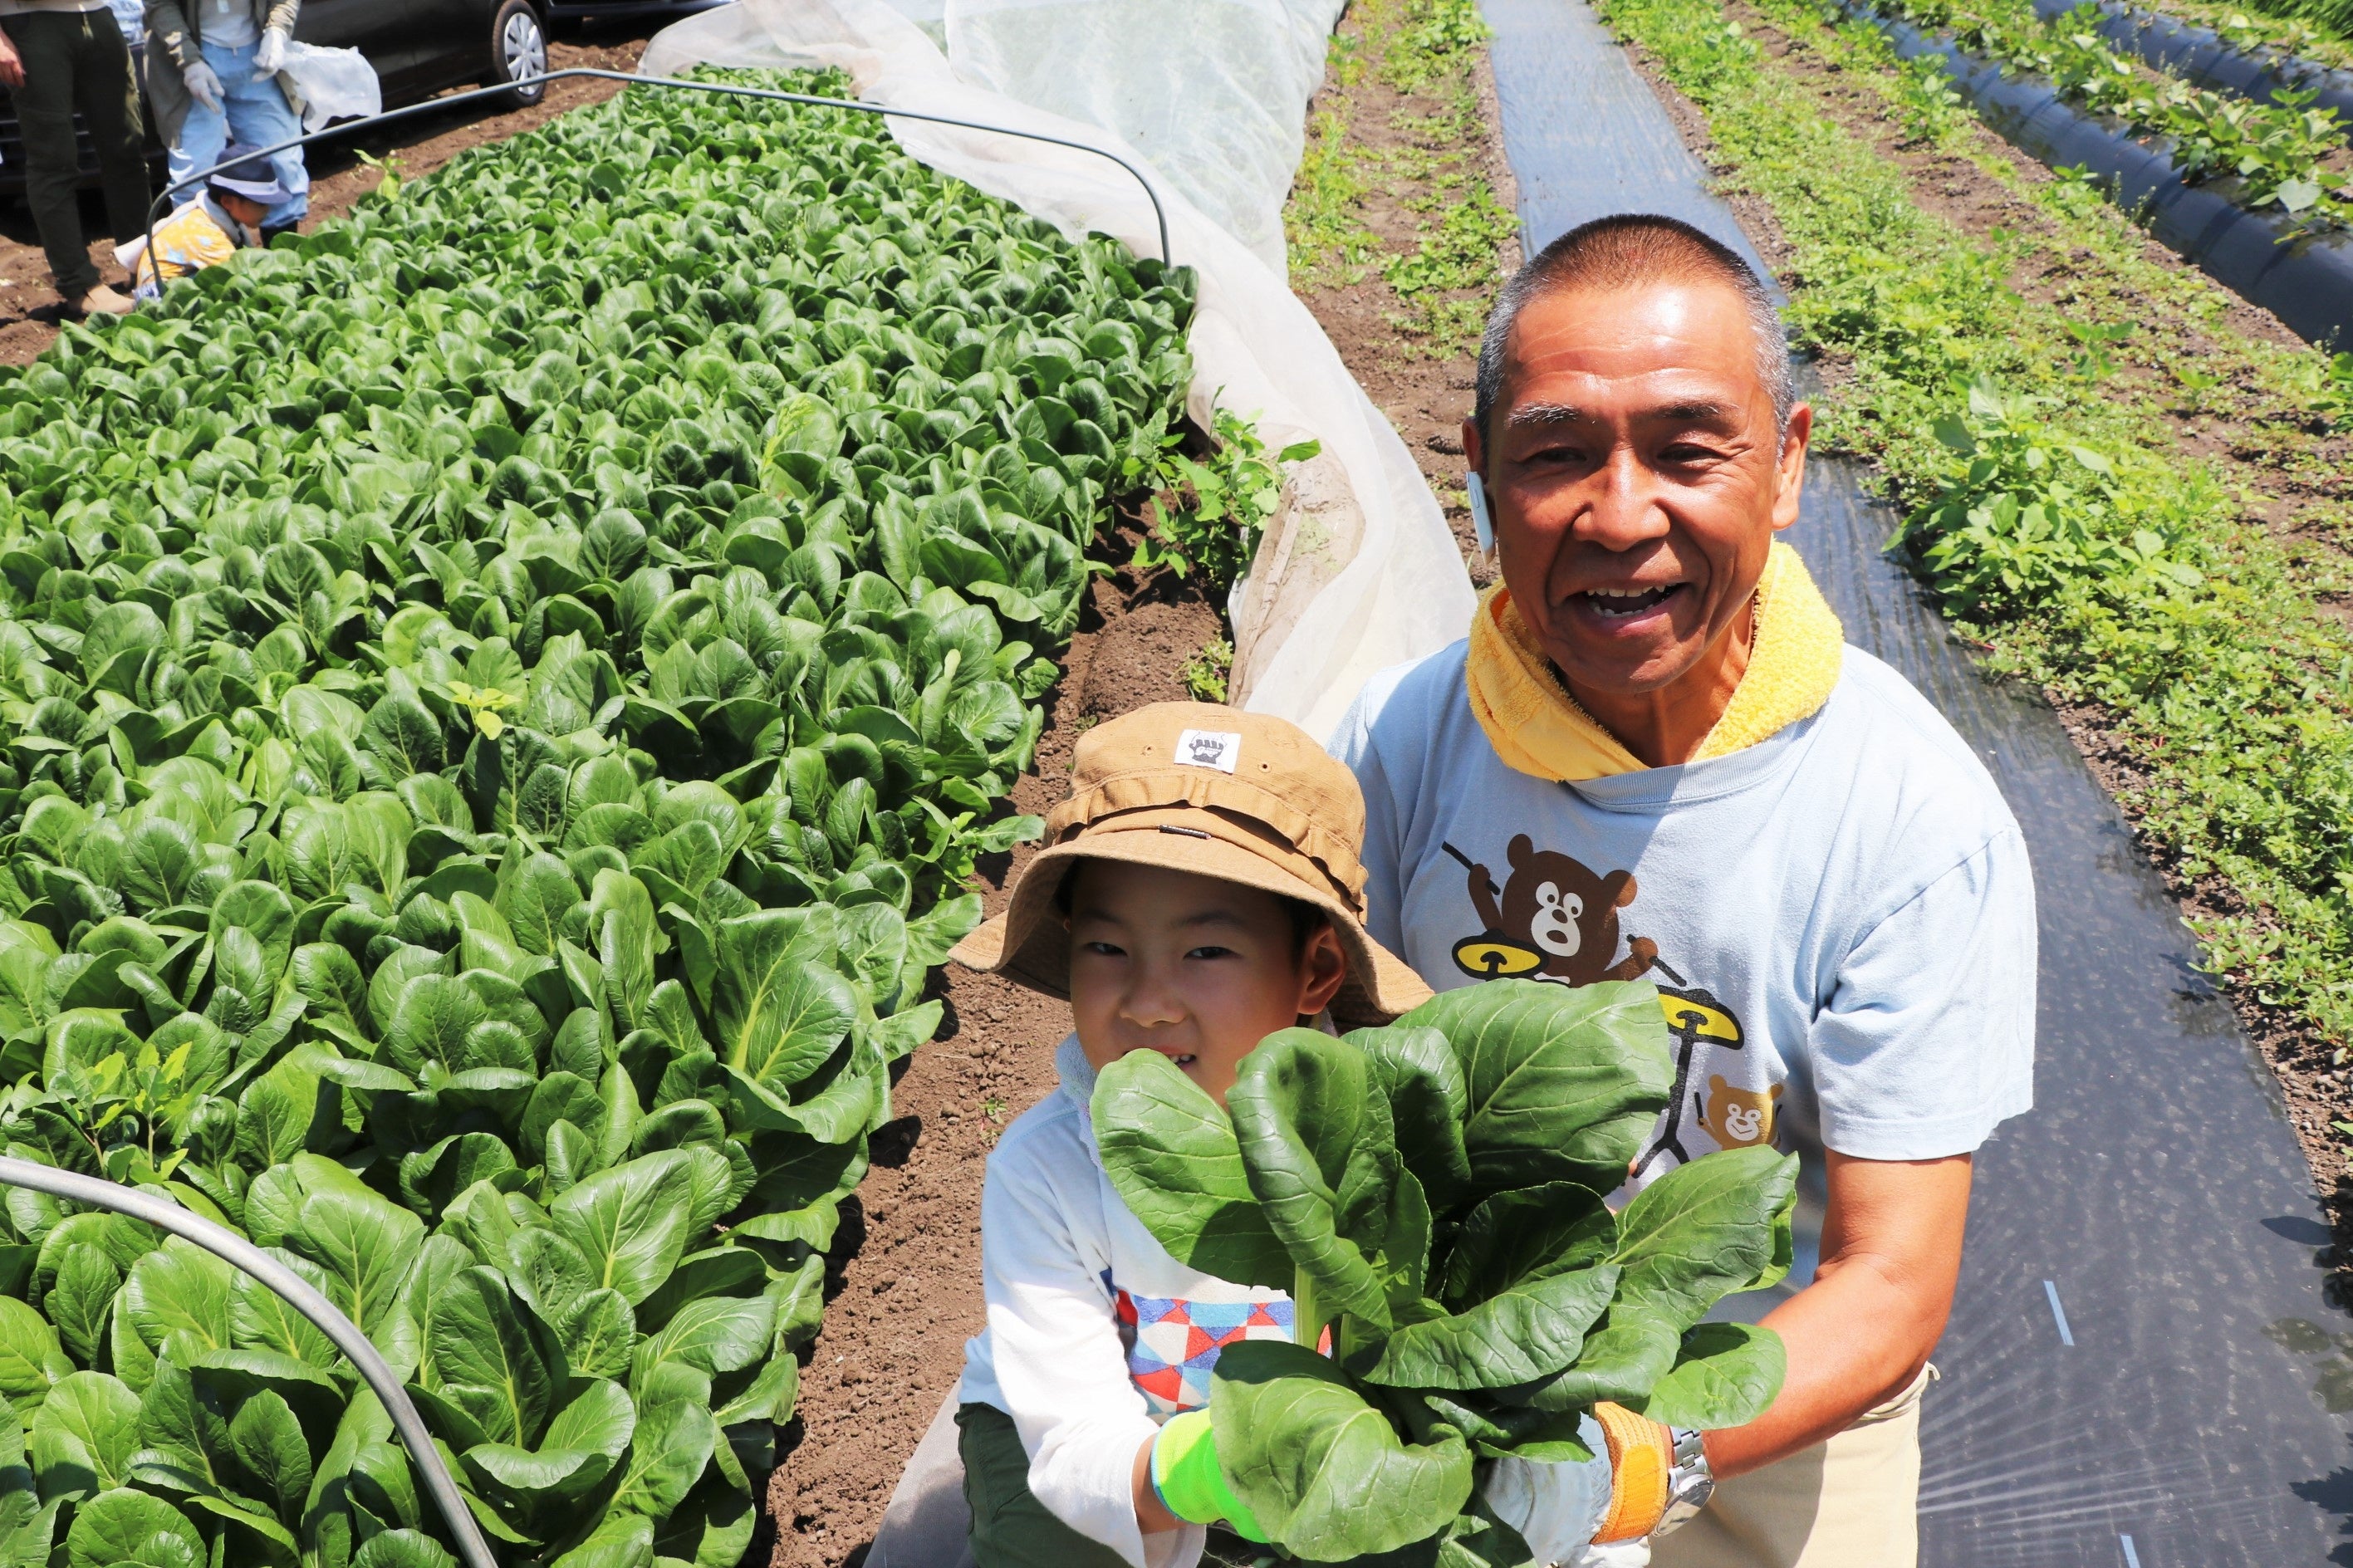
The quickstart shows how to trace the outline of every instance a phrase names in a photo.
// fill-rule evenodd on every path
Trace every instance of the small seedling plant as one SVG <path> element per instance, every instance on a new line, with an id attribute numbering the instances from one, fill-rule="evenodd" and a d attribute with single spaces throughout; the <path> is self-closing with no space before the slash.
<path id="1" fill-rule="evenodd" d="M 1136 1051 L 1103 1070 L 1092 1106 L 1105 1170 L 1133 1213 L 1177 1259 L 1225 1280 L 1289 1291 L 1298 1310 L 1295 1342 L 1248 1341 L 1222 1351 L 1209 1399 L 1227 1479 L 1281 1549 L 1301 1561 L 1510 1565 L 1529 1561 L 1527 1545 L 1477 1499 L 1482 1459 L 1585 1460 L 1580 1419 L 1597 1401 L 1618 1401 L 1677 1426 L 1736 1426 L 1762 1413 L 1780 1389 L 1784 1348 L 1769 1329 L 1701 1321 L 1724 1295 L 1777 1283 L 1789 1266 L 1797 1160 L 1765 1148 L 1716 1152 L 1671 1172 L 1613 1214 L 1602 1195 L 1617 1187 L 1671 1091 L 1673 1057 L 1654 986 L 1638 982 L 1578 988 L 1504 980 L 1447 993 L 1386 1027 L 1337 1037 L 1302 1028 L 1274 1034 L 1246 1058 L 1223 1110 L 1163 1055 Z"/>

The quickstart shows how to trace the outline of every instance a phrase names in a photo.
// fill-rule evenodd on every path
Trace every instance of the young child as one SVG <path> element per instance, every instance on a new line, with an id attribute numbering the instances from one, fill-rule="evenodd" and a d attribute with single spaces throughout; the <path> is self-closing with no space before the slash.
<path id="1" fill-rule="evenodd" d="M 243 148 L 232 147 L 223 155 L 226 165 L 209 177 L 204 188 L 153 227 L 154 257 L 146 255 L 146 235 L 137 236 L 117 250 L 118 259 L 135 272 L 135 298 L 148 301 L 159 297 L 158 262 L 164 283 L 226 261 L 239 248 L 262 245 L 260 226 L 271 205 L 288 200 L 288 194 L 267 161 L 253 157 L 237 158 Z"/>
<path id="2" fill-rule="evenodd" d="M 1367 935 L 1361 919 L 1363 801 L 1351 773 L 1289 722 L 1206 704 L 1157 704 L 1099 726 L 1078 744 L 1071 798 L 1047 819 L 1047 843 L 1017 881 L 1008 909 L 956 947 L 955 960 L 1071 1002 L 1076 1027 L 1056 1053 L 1060 1089 L 1008 1127 L 989 1160 L 981 1211 L 987 1329 L 968 1343 L 957 1420 L 977 1568 L 1191 1568 L 1215 1521 L 1254 1541 L 1260 1531 L 1220 1476 L 1207 1410 L 1210 1373 L 1223 1346 L 1243 1339 L 1292 1337 L 1293 1305 L 1282 1292 L 1238 1286 L 1182 1266 L 1132 1215 L 1102 1169 L 1088 1110 L 1098 1071 L 1130 1050 L 1161 1050 L 1221 1104 L 1243 1058 L 1271 1033 L 1299 1024 L 1342 1028 L 1386 1022 L 1430 997 L 1428 986 Z M 1501 1464 L 1482 1482 L 1491 1504 L 1540 1548 L 1538 1561 L 1641 1563 L 1647 1555 L 1595 1557 L 1577 1549 L 1626 1516 L 1607 1458 L 1585 1466 Z"/>

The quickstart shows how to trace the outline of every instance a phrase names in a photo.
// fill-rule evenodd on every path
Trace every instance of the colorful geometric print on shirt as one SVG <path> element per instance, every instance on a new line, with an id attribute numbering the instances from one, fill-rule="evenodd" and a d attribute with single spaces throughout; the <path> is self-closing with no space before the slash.
<path id="1" fill-rule="evenodd" d="M 1145 1396 L 1152 1415 L 1159 1420 L 1208 1405 L 1211 1373 L 1224 1346 L 1248 1340 L 1292 1340 L 1295 1320 L 1293 1304 L 1289 1300 L 1216 1302 L 1137 1296 L 1113 1283 L 1106 1270 L 1103 1280 L 1113 1296 L 1114 1310 L 1134 1384 Z"/>

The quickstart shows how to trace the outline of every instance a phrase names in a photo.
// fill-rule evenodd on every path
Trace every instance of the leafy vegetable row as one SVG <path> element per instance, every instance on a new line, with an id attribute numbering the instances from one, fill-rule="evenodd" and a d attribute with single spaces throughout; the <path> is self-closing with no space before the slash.
<path id="1" fill-rule="evenodd" d="M 1963 47 L 2007 66 L 2045 76 L 2063 99 L 2120 120 L 2129 130 L 2169 138 L 2168 157 L 2187 182 L 2232 175 L 2244 182 L 2246 204 L 2258 209 L 2275 205 L 2314 226 L 2345 226 L 2353 222 L 2353 186 L 2343 172 L 2346 135 L 2334 110 L 2314 107 L 2315 90 L 2275 92 L 2271 103 L 2194 86 L 2169 72 L 2152 70 L 2109 46 L 2096 30 L 2098 16 L 2091 0 L 2056 19 L 2044 19 L 2028 0 L 1872 0 L 1866 6 L 1951 33 Z"/>
<path id="2" fill-rule="evenodd" d="M 1388 1026 L 1336 1038 L 1303 1028 L 1276 1034 L 1246 1059 L 1223 1110 L 1163 1055 L 1136 1051 L 1103 1070 L 1093 1108 L 1106 1173 L 1141 1221 L 1178 1258 L 1223 1279 L 1291 1292 L 1299 1310 L 1296 1342 L 1258 1341 L 1228 1347 L 1214 1368 L 1210 1402 L 1225 1477 L 1275 1542 L 1301 1560 L 1493 1568 L 1529 1562 L 1528 1545 L 1472 1495 L 1477 1459 L 1585 1460 L 1580 1420 L 1597 1401 L 1620 1401 L 1675 1426 L 1736 1426 L 1762 1413 L 1781 1387 L 1784 1347 L 1770 1329 L 1701 1321 L 1724 1295 L 1776 1283 L 1789 1268 L 1797 1160 L 1766 1148 L 1720 1152 L 1675 1169 L 1614 1215 L 1606 1204 L 1672 1091 L 1672 1048 L 1651 984 L 1553 986 L 1505 980 L 1445 993 Z M 1330 1327 L 1332 1356 L 1313 1349 Z"/>
<path id="3" fill-rule="evenodd" d="M 199 276 L 151 313 L 82 331 L 0 385 L 0 1130 L 11 1152 L 153 1188 L 272 1248 L 351 1314 L 406 1375 L 484 1527 L 512 1563 L 733 1568 L 821 1304 L 824 1249 L 889 1104 L 890 1067 L 936 1029 L 924 975 L 979 912 L 961 888 L 976 858 L 1035 828 L 997 806 L 1030 752 L 1110 484 L 1154 458 L 1187 386 L 1190 278 L 1050 228 L 906 160 L 873 127 L 816 110 L 635 91 L 369 200 L 349 222 Z M 248 1279 L 136 1222 L 13 1192 L 0 1237 L 0 1562 L 423 1568 L 449 1559 L 384 1411 L 326 1342 Z"/>

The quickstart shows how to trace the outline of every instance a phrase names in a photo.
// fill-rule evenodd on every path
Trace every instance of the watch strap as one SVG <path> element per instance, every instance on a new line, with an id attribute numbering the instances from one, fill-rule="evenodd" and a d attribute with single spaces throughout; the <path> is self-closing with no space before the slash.
<path id="1" fill-rule="evenodd" d="M 1715 1479 L 1704 1447 L 1702 1432 L 1676 1427 L 1672 1433 L 1672 1461 L 1669 1479 L 1669 1502 L 1652 1535 L 1664 1535 L 1694 1519 L 1709 1503 L 1715 1488 Z"/>

